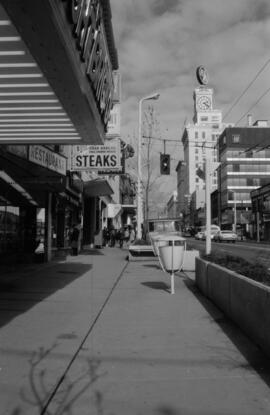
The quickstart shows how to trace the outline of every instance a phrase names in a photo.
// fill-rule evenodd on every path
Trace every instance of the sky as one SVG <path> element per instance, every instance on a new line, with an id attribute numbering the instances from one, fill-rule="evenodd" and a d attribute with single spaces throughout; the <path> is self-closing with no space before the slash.
<path id="1" fill-rule="evenodd" d="M 246 112 L 251 112 L 254 121 L 258 119 L 270 119 L 270 0 L 111 0 L 112 20 L 115 42 L 118 53 L 120 71 L 122 79 L 121 128 L 122 138 L 134 145 L 135 149 L 137 144 L 139 100 L 155 91 L 161 94 L 157 101 L 144 101 L 143 112 L 148 112 L 150 103 L 154 109 L 154 127 L 151 135 L 157 140 L 152 140 L 151 157 L 154 164 L 153 170 L 154 180 L 151 199 L 158 205 L 166 204 L 176 187 L 176 174 L 175 169 L 177 162 L 183 158 L 181 138 L 185 122 L 191 122 L 193 115 L 193 91 L 198 85 L 196 78 L 196 68 L 200 65 L 206 66 L 209 76 L 209 87 L 214 88 L 214 109 L 221 109 L 224 115 L 228 112 L 239 96 L 254 78 L 258 76 L 241 99 L 232 109 L 224 120 L 242 126 L 246 125 Z M 171 176 L 159 176 L 159 154 L 164 151 L 164 143 L 157 138 L 167 139 L 165 151 L 171 154 Z M 148 135 L 149 117 L 144 116 L 144 134 Z M 136 170 L 133 159 L 130 163 L 130 169 Z"/>

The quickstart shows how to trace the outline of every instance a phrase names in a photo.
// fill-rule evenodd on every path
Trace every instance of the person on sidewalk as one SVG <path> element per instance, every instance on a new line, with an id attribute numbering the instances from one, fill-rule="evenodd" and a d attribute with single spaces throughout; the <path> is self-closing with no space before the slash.
<path id="1" fill-rule="evenodd" d="M 136 237 L 135 232 L 135 231 L 132 225 L 130 225 L 129 228 L 129 238 L 127 244 L 128 247 L 134 242 Z"/>
<path id="2" fill-rule="evenodd" d="M 129 227 L 127 225 L 124 229 L 124 233 L 123 244 L 123 246 L 125 242 L 126 246 L 128 246 L 129 237 L 130 237 Z"/>
<path id="3" fill-rule="evenodd" d="M 79 243 L 79 239 L 80 231 L 78 226 L 74 225 L 71 232 L 70 237 L 70 241 L 72 250 L 72 254 L 73 256 L 77 256 L 78 255 Z"/>

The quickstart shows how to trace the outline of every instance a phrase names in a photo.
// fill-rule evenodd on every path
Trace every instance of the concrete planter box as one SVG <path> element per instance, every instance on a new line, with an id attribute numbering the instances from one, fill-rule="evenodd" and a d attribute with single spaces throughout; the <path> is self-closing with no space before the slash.
<path id="1" fill-rule="evenodd" d="M 270 287 L 258 282 L 252 280 L 218 265 L 205 261 L 200 258 L 196 258 L 196 284 L 203 294 L 206 296 L 232 320 L 258 345 L 263 349 L 266 355 L 270 356 Z"/>
<path id="2" fill-rule="evenodd" d="M 195 262 L 196 258 L 200 255 L 198 250 L 187 250 L 184 255 L 184 259 L 183 268 L 182 266 L 183 271 L 195 271 Z"/>
<path id="3" fill-rule="evenodd" d="M 157 259 L 157 257 L 155 257 L 153 249 L 151 245 L 130 245 L 129 248 L 129 253 L 128 258 L 129 256 L 129 261 L 133 261 L 150 260 L 148 259 L 153 260 Z"/>

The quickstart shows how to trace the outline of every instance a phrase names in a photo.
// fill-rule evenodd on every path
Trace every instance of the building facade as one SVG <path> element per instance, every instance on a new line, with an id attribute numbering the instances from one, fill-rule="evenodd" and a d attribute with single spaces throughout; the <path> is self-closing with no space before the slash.
<path id="1" fill-rule="evenodd" d="M 177 191 L 175 190 L 167 203 L 166 207 L 167 211 L 167 217 L 170 218 L 177 218 L 178 216 L 178 206 Z"/>
<path id="2" fill-rule="evenodd" d="M 266 121 L 258 121 L 251 126 L 226 128 L 219 138 L 218 148 L 220 164 L 219 171 L 219 187 L 220 223 L 222 227 L 236 227 L 249 235 L 253 235 L 251 209 L 251 198 L 250 193 L 256 189 L 269 183 L 270 179 L 270 150 L 268 146 L 270 129 Z"/>
<path id="3" fill-rule="evenodd" d="M 252 220 L 253 238 L 260 242 L 260 240 L 270 242 L 270 181 L 267 185 L 260 187 L 255 190 L 251 191 L 252 215 Z"/>
<path id="4" fill-rule="evenodd" d="M 22 259 L 26 253 L 33 253 L 38 240 L 44 240 L 46 260 L 50 260 L 55 252 L 65 250 L 69 242 L 69 231 L 72 225 L 80 223 L 83 228 L 81 235 L 82 244 L 91 242 L 99 224 L 100 196 L 108 197 L 114 192 L 107 181 L 91 176 L 85 178 L 83 173 L 70 170 L 71 145 L 102 145 L 105 141 L 113 101 L 114 83 L 113 73 L 118 69 L 118 59 L 114 41 L 109 0 L 71 2 L 55 0 L 19 0 L 15 2 L 4 0 L 0 6 L 0 29 L 2 41 L 0 47 L 0 93 L 0 167 L 0 252 L 1 258 L 8 258 L 9 254 L 20 253 Z"/>
<path id="5" fill-rule="evenodd" d="M 185 220 L 186 226 L 194 226 L 194 216 L 190 216 L 191 208 L 190 204 L 193 199 L 193 210 L 201 208 L 201 197 L 196 201 L 192 195 L 201 194 L 201 191 L 205 189 L 205 181 L 203 172 L 206 158 L 215 164 L 217 161 L 217 151 L 216 146 L 218 138 L 225 126 L 222 120 L 222 111 L 214 109 L 213 100 L 213 89 L 203 85 L 199 87 L 195 88 L 193 96 L 194 104 L 194 111 L 193 122 L 186 125 L 182 136 L 182 140 L 184 151 L 184 160 L 180 162 L 177 167 L 177 185 L 179 208 L 183 213 Z M 213 171 L 211 183 L 211 190 L 214 191 L 217 187 L 217 172 Z"/>

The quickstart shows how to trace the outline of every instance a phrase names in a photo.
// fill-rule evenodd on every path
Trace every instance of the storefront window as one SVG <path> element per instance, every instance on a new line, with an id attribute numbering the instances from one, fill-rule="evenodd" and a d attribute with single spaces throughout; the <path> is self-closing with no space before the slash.
<path id="1" fill-rule="evenodd" d="M 4 206 L 0 206 L 0 255 L 6 255 L 7 252 L 13 253 L 17 252 L 20 246 L 19 217 L 19 207 Z"/>

